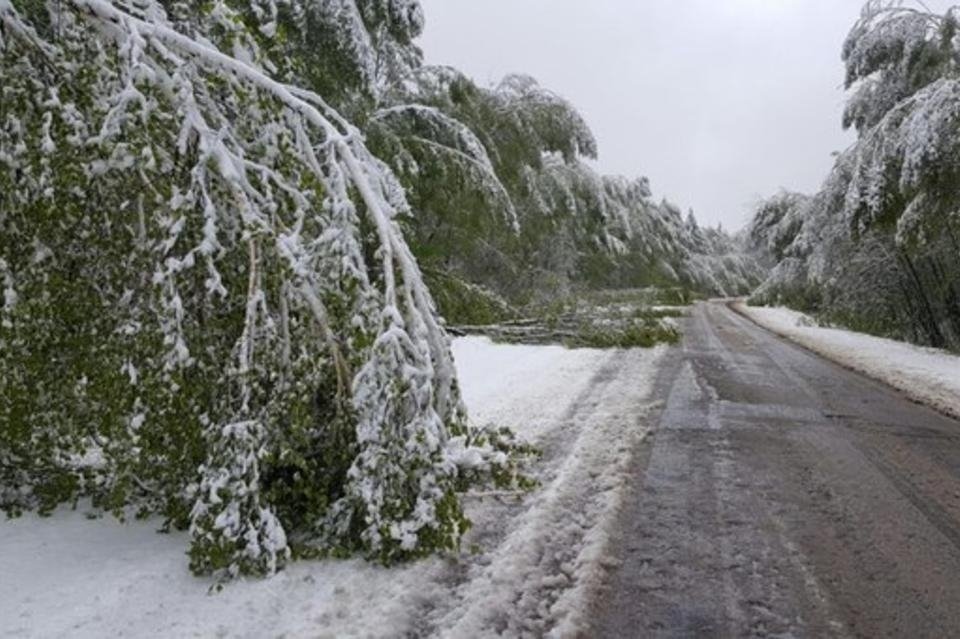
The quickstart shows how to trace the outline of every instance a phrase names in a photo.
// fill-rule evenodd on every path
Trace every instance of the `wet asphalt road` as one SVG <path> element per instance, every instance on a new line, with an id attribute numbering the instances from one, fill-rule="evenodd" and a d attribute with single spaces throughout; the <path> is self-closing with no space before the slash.
<path id="1" fill-rule="evenodd" d="M 658 423 L 637 460 L 637 485 L 625 508 L 617 540 L 619 568 L 612 572 L 606 593 L 597 607 L 593 637 L 960 637 L 960 423 L 909 401 L 894 390 L 831 363 L 760 328 L 719 302 L 698 305 L 686 321 L 684 345 L 670 356 L 660 375 L 658 391 L 665 402 Z"/>

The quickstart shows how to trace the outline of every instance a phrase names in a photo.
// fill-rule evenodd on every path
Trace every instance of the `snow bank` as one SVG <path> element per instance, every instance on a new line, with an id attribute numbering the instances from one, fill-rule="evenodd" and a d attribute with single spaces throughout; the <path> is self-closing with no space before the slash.
<path id="1" fill-rule="evenodd" d="M 449 637 L 583 632 L 586 605 L 609 563 L 605 558 L 606 535 L 629 477 L 625 471 L 636 442 L 646 434 L 644 419 L 655 369 L 664 350 L 603 351 L 493 344 L 487 338 L 457 339 L 453 348 L 466 403 L 474 421 L 509 426 L 544 450 L 544 457 L 534 470 L 542 486 L 528 496 L 472 495 L 466 508 L 475 525 L 459 557 L 430 559 L 389 570 L 359 560 L 298 562 L 268 580 L 240 580 L 219 593 L 207 594 L 211 582 L 190 576 L 183 555 L 188 545 L 185 534 L 157 535 L 155 521 L 121 524 L 110 518 L 87 520 L 83 509 L 61 511 L 46 520 L 32 515 L 0 524 L 0 637 L 116 637 L 193 636 L 382 637 L 435 635 Z"/>
<path id="2" fill-rule="evenodd" d="M 737 302 L 733 308 L 760 325 L 821 355 L 901 390 L 913 399 L 960 418 L 960 356 L 943 351 L 840 329 L 818 327 L 816 321 L 801 313 L 784 308 L 751 307 Z"/>

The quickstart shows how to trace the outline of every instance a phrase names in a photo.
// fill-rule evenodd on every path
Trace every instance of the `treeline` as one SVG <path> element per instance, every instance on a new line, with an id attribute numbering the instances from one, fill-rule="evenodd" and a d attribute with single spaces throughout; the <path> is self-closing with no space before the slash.
<path id="1" fill-rule="evenodd" d="M 493 311 L 483 294 L 485 290 L 512 305 L 535 303 L 577 288 L 681 287 L 698 293 L 723 295 L 748 292 L 759 280 L 759 269 L 734 240 L 718 230 L 700 228 L 691 214 L 686 221 L 676 206 L 652 201 L 648 181 L 599 175 L 583 160 L 596 157 L 596 143 L 584 120 L 570 104 L 526 76 L 509 76 L 493 88 L 480 88 L 454 68 L 419 66 L 401 83 L 385 91 L 366 128 L 371 149 L 391 166 L 410 196 L 411 216 L 402 221 L 411 245 L 440 300 L 451 302 L 443 309 L 452 320 L 483 321 L 474 310 Z"/>
<path id="2" fill-rule="evenodd" d="M 371 153 L 387 164 L 404 189 L 408 205 L 399 212 L 399 222 L 444 315 L 451 321 L 479 321 L 510 312 L 510 307 L 548 300 L 577 288 L 679 287 L 704 296 L 748 293 L 762 278 L 762 271 L 744 251 L 741 240 L 715 229 L 699 228 L 691 212 L 687 219 L 671 203 L 652 201 L 648 180 L 599 175 L 583 160 L 597 158 L 598 146 L 586 122 L 573 105 L 527 76 L 509 75 L 493 88 L 480 87 L 455 68 L 426 65 L 416 41 L 426 22 L 416 0 L 357 1 L 323 0 L 305 11 L 294 4 L 278 4 L 276 34 L 267 40 L 271 61 L 295 82 L 305 82 L 362 130 Z M 245 14 L 252 25 L 259 11 L 255 6 Z"/>
<path id="3" fill-rule="evenodd" d="M 957 8 L 941 16 L 897 2 L 869 2 L 843 45 L 843 59 L 846 65 L 846 86 L 851 92 L 842 124 L 857 130 L 857 142 L 841 154 L 821 190 L 812 196 L 784 192 L 768 200 L 759 209 L 749 231 L 750 242 L 774 270 L 752 299 L 759 303 L 781 303 L 818 314 L 822 318 L 854 329 L 960 351 L 960 67 Z"/>

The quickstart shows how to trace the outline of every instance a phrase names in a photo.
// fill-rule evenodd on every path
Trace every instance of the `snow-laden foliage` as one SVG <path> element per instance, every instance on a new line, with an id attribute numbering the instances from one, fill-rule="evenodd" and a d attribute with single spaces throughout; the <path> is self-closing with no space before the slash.
<path id="1" fill-rule="evenodd" d="M 946 226 L 955 225 L 960 201 L 956 187 L 960 180 L 960 77 L 941 78 L 917 92 L 890 110 L 875 127 L 864 133 L 857 147 L 857 161 L 848 191 L 845 211 L 855 231 L 861 232 L 877 224 L 895 225 L 898 242 L 905 245 L 915 242 L 922 243 L 941 234 Z"/>
<path id="2" fill-rule="evenodd" d="M 667 201 L 655 202 L 651 200 L 647 180 L 629 180 L 618 177 L 604 177 L 602 196 L 603 227 L 609 250 L 600 252 L 593 259 L 591 276 L 596 283 L 615 288 L 648 285 L 667 287 L 680 286 L 689 290 L 723 296 L 747 293 L 761 278 L 761 270 L 753 258 L 746 255 L 740 243 L 718 229 L 701 228 L 691 211 L 685 220 L 679 208 Z"/>
<path id="3" fill-rule="evenodd" d="M 952 41 L 956 33 L 956 19 L 952 12 L 941 18 L 918 8 L 907 6 L 896 0 L 871 0 L 865 5 L 860 19 L 851 30 L 844 44 L 842 56 L 846 66 L 845 87 L 854 90 L 848 102 L 844 117 L 844 126 L 855 126 L 861 132 L 872 127 L 897 103 L 938 78 L 955 63 L 952 48 Z"/>
<path id="4" fill-rule="evenodd" d="M 559 152 L 568 162 L 580 156 L 597 157 L 596 141 L 585 121 L 571 104 L 561 97 L 541 87 L 533 77 L 521 75 L 511 75 L 503 79 L 494 92 L 496 107 L 500 116 L 511 122 L 515 128 L 527 134 L 520 136 L 542 152 Z"/>
<path id="5" fill-rule="evenodd" d="M 760 203 L 747 231 L 749 247 L 752 251 L 761 253 L 766 260 L 776 263 L 784 259 L 787 250 L 793 243 L 803 224 L 803 216 L 810 197 L 802 194 L 784 191 Z"/>
<path id="6" fill-rule="evenodd" d="M 297 61 L 297 72 L 307 85 L 336 101 L 340 106 L 347 107 L 343 102 L 364 94 L 376 98 L 381 91 L 401 80 L 420 63 L 421 53 L 411 44 L 424 28 L 423 12 L 418 0 L 318 0 L 311 2 L 288 0 L 293 8 L 288 19 L 288 44 L 284 51 L 285 59 Z"/>
<path id="7" fill-rule="evenodd" d="M 271 60 L 289 44 L 290 21 L 301 20 L 303 43 L 321 31 L 341 33 L 325 16 L 354 20 L 349 42 L 407 42 L 423 24 L 417 3 L 402 1 L 290 3 L 206 4 L 72 0 L 46 5 L 27 0 L 0 0 L 0 279 L 4 292 L 0 325 L 0 501 L 7 513 L 35 507 L 43 511 L 85 495 L 120 515 L 161 513 L 171 525 L 192 527 L 192 568 L 227 575 L 273 571 L 296 548 L 366 552 L 387 562 L 455 546 L 466 524 L 455 492 L 464 479 L 457 462 L 467 448 L 501 478 L 508 478 L 507 460 L 467 426 L 446 338 L 419 270 L 393 218 L 409 211 L 402 188 L 385 165 L 369 153 L 358 130 L 311 91 L 276 79 L 298 75 Z M 348 56 L 361 69 L 376 55 L 362 46 Z"/>
<path id="8" fill-rule="evenodd" d="M 497 175 L 486 149 L 470 128 L 435 108 L 418 104 L 406 104 L 381 109 L 373 114 L 367 133 L 376 140 L 379 151 L 390 158 L 398 174 L 413 181 L 425 178 L 445 182 L 456 182 L 477 187 L 473 195 L 482 206 L 501 213 L 508 225 L 515 228 L 517 224 L 516 213 L 509 195 Z"/>
<path id="9" fill-rule="evenodd" d="M 867 4 L 860 19 L 853 28 L 844 47 L 848 87 L 857 82 L 862 85 L 851 98 L 849 107 L 858 111 L 864 103 L 870 116 L 847 117 L 846 122 L 855 122 L 861 136 L 854 153 L 855 163 L 843 210 L 855 232 L 862 232 L 876 225 L 896 225 L 899 245 L 925 241 L 925 234 L 939 235 L 948 226 L 960 201 L 955 190 L 960 173 L 960 148 L 957 143 L 960 122 L 960 68 L 958 64 L 957 20 L 954 9 L 942 17 L 897 3 L 873 1 Z"/>
<path id="10" fill-rule="evenodd" d="M 285 531 L 275 514 L 261 502 L 260 464 L 265 450 L 266 433 L 258 421 L 232 422 L 211 435 L 209 461 L 201 470 L 202 479 L 198 490 L 200 496 L 193 505 L 191 530 L 195 540 L 190 550 L 192 571 L 202 574 L 225 572 L 233 578 L 239 574 L 267 574 L 275 572 L 290 556 Z"/>
<path id="11" fill-rule="evenodd" d="M 706 240 L 707 232 L 685 225 L 668 209 L 651 201 L 648 182 L 600 175 L 583 160 L 597 155 L 596 141 L 580 114 L 569 103 L 526 76 L 510 76 L 491 88 L 480 88 L 453 68 L 424 66 L 383 95 L 383 103 L 367 127 L 372 150 L 392 166 L 409 193 L 412 217 L 404 220 L 414 249 L 444 300 L 460 298 L 450 276 L 496 292 L 517 303 L 550 298 L 569 286 L 684 286 L 711 293 L 744 292 L 760 279 L 756 264 L 736 247 Z M 455 321 L 480 322 L 488 313 L 462 314 L 459 305 L 446 308 Z M 473 297 L 478 308 L 489 308 L 490 294 Z"/>
<path id="12" fill-rule="evenodd" d="M 859 329 L 934 345 L 960 348 L 960 164 L 960 42 L 957 37 L 957 8 L 941 16 L 897 2 L 868 2 L 844 45 L 848 87 L 853 88 L 844 125 L 856 125 L 860 136 L 856 144 L 840 156 L 828 180 L 814 197 L 782 196 L 761 206 L 751 231 L 753 245 L 779 264 L 756 296 L 757 300 L 787 302 Z"/>

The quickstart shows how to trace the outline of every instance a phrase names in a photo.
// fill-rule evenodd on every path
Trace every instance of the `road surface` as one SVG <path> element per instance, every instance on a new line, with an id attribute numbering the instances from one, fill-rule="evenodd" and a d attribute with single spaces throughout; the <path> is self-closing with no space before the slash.
<path id="1" fill-rule="evenodd" d="M 720 303 L 699 304 L 686 322 L 684 344 L 667 361 L 657 385 L 665 404 L 637 465 L 637 485 L 623 513 L 617 545 L 619 564 L 596 611 L 594 637 L 740 637 L 744 636 L 845 637 L 960 637 L 960 423 L 909 401 L 898 392 L 825 360 L 762 329 Z"/>

